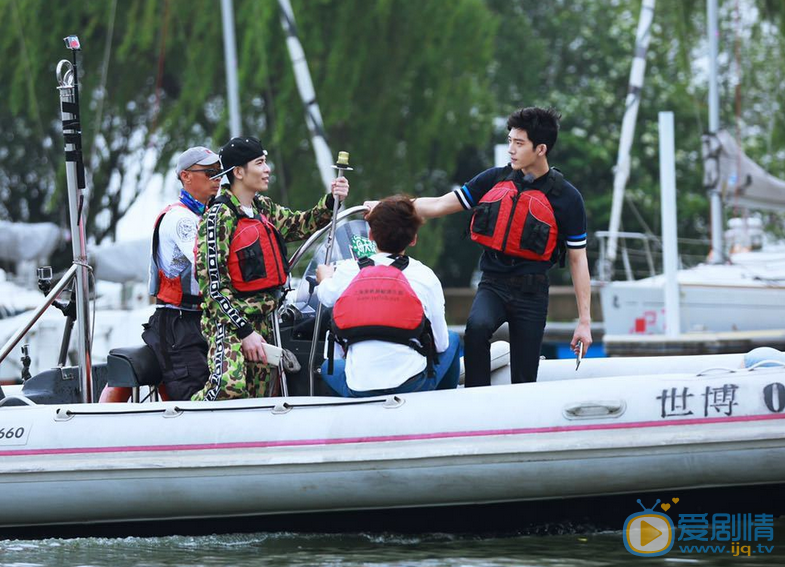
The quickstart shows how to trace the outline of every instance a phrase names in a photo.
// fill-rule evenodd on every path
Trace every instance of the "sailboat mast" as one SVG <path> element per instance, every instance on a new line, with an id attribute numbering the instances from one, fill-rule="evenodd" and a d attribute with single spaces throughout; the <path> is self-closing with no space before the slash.
<path id="1" fill-rule="evenodd" d="M 651 35 L 651 28 L 654 14 L 655 0 L 643 0 L 636 36 L 634 56 L 631 70 L 622 126 L 614 178 L 612 208 L 609 226 L 609 234 L 607 257 L 605 264 L 600 266 L 600 280 L 607 281 L 611 280 L 612 269 L 617 253 L 617 245 L 625 187 L 629 177 L 630 167 L 630 152 L 634 136 L 637 116 L 646 67 L 646 55 Z"/>
<path id="2" fill-rule="evenodd" d="M 332 153 L 327 143 L 323 122 L 303 48 L 297 35 L 294 15 L 289 0 L 278 0 L 281 13 L 280 21 L 286 35 L 286 41 L 294 72 L 298 91 L 304 106 L 306 122 L 310 135 L 319 171 L 326 191 L 329 191 L 334 176 L 333 172 Z"/>
<path id="3" fill-rule="evenodd" d="M 230 137 L 241 136 L 241 119 L 239 101 L 239 95 L 237 69 L 237 60 L 233 4 L 233 0 L 221 0 L 221 6 L 223 29 L 224 51 L 226 72 L 227 92 L 228 101 Z"/>
<path id="4" fill-rule="evenodd" d="M 709 137 L 715 136 L 719 130 L 720 125 L 719 112 L 719 88 L 717 63 L 718 55 L 718 0 L 707 0 L 707 27 L 709 55 L 709 94 L 708 98 L 709 116 Z M 712 252 L 712 258 L 711 263 L 718 264 L 724 263 L 726 258 L 723 235 L 724 231 L 722 197 L 719 185 L 719 176 L 710 176 L 714 184 L 708 190 L 710 205 L 710 213 Z"/>
<path id="5" fill-rule="evenodd" d="M 278 0 L 281 13 L 280 21 L 286 36 L 287 48 L 291 59 L 298 91 L 304 106 L 306 122 L 310 135 L 319 171 L 325 190 L 329 191 L 333 177 L 332 154 L 326 140 L 326 135 L 304 51 L 297 35 L 293 11 L 289 0 Z M 232 0 L 221 0 L 224 46 L 227 88 L 231 136 L 241 135 L 241 122 L 239 104 L 235 31 Z"/>

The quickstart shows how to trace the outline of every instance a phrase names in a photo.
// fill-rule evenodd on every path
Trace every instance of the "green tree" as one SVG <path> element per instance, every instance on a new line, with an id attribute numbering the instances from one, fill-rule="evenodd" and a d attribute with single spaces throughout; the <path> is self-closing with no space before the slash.
<path id="1" fill-rule="evenodd" d="M 61 38 L 77 32 L 84 50 L 79 56 L 81 121 L 89 190 L 87 227 L 97 242 L 113 234 L 116 223 L 149 181 L 152 170 L 142 162 L 158 162 L 158 171 L 168 170 L 169 158 L 185 139 L 202 141 L 222 118 L 208 103 L 221 69 L 221 55 L 203 45 L 199 38 L 209 34 L 213 42 L 220 39 L 215 30 L 215 15 L 206 11 L 208 3 L 203 1 L 201 11 L 197 2 L 142 0 L 123 2 L 93 0 L 80 3 L 51 3 L 40 0 L 10 0 L 0 5 L 0 18 L 15 25 L 0 38 L 0 50 L 9 63 L 11 80 L 3 85 L 2 97 L 9 102 L 0 113 L 5 151 L 0 154 L 0 185 L 4 196 L 0 216 L 28 222 L 48 220 L 67 224 L 62 136 L 54 71 L 57 60 L 69 57 Z M 187 25 L 170 15 L 176 10 L 194 15 Z M 202 45 L 197 59 L 181 46 Z M 177 130 L 177 125 L 187 121 L 189 129 Z"/>
<path id="2" fill-rule="evenodd" d="M 562 133 L 551 160 L 584 193 L 591 232 L 608 226 L 611 188 L 640 0 L 601 2 L 593 0 L 424 0 L 418 3 L 405 0 L 294 0 L 293 7 L 332 149 L 349 151 L 356 169 L 351 178 L 353 203 L 401 191 L 417 195 L 439 195 L 492 165 L 492 146 L 507 137 L 497 121 L 519 106 L 552 105 L 564 114 Z M 75 32 L 81 37 L 82 123 L 90 193 L 88 226 L 96 242 L 113 236 L 116 224 L 155 172 L 170 172 L 174 155 L 192 143 L 220 146 L 228 137 L 220 6 L 211 0 L 86 0 L 78 4 L 27 0 L 0 1 L 0 16 L 6 27 L 0 41 L 8 78 L 0 87 L 5 104 L 0 109 L 0 218 L 25 221 L 52 220 L 66 226 L 62 140 L 54 75 L 55 62 L 68 56 L 60 38 Z M 703 0 L 658 0 L 632 161 L 625 229 L 659 231 L 657 112 L 668 109 L 676 114 L 678 143 L 679 234 L 706 237 L 708 209 L 701 182 L 700 135 L 706 127 L 706 86 L 700 59 L 705 53 L 705 4 Z M 274 0 L 235 0 L 243 131 L 261 136 L 274 164 L 273 198 L 296 207 L 309 206 L 322 190 Z M 781 151 L 785 137 L 782 65 L 771 63 L 783 59 L 785 5 L 775 0 L 744 0 L 742 8 L 754 16 L 734 19 L 736 3 L 725 0 L 721 3 L 722 124 L 736 125 L 735 76 L 741 77 L 740 136 L 748 153 L 777 175 L 785 175 Z M 465 285 L 476 264 L 479 248 L 462 239 L 469 217 L 465 214 L 427 223 L 415 254 L 426 262 L 435 262 L 449 285 Z M 734 36 L 741 37 L 738 64 L 732 50 Z"/>
<path id="3" fill-rule="evenodd" d="M 68 55 L 60 39 L 70 33 L 79 33 L 84 51 L 80 54 L 82 122 L 90 191 L 88 225 L 97 242 L 112 235 L 116 224 L 155 171 L 169 172 L 173 155 L 189 144 L 221 145 L 227 138 L 225 88 L 220 12 L 214 1 L 200 0 L 86 1 L 77 7 L 70 3 L 51 4 L 42 0 L 10 0 L 0 5 L 0 15 L 15 28 L 0 39 L 0 50 L 11 63 L 11 80 L 2 88 L 9 105 L 0 112 L 4 151 L 0 155 L 0 185 L 4 196 L 0 216 L 25 221 L 55 220 L 65 224 L 62 147 L 53 64 Z M 352 178 L 353 202 L 397 192 L 432 194 L 445 190 L 459 151 L 490 128 L 487 68 L 490 63 L 495 22 L 480 0 L 456 0 L 447 11 L 439 0 L 414 3 L 401 0 L 373 2 L 345 1 L 294 2 L 294 9 L 332 148 L 350 150 L 356 170 Z M 308 206 L 322 193 L 275 1 L 236 0 L 235 7 L 243 130 L 259 136 L 271 150 L 277 178 L 272 195 L 293 206 Z M 423 260 L 435 259 L 441 248 L 440 229 L 428 226 Z"/>

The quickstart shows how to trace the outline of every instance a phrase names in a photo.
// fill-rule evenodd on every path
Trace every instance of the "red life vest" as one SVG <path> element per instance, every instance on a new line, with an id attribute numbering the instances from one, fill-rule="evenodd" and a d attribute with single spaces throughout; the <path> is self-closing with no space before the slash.
<path id="1" fill-rule="evenodd" d="M 201 308 L 201 295 L 196 295 L 185 293 L 185 289 L 190 291 L 192 268 L 193 264 L 189 261 L 187 265 L 174 277 L 167 277 L 158 265 L 157 258 L 159 243 L 159 233 L 160 225 L 165 214 L 175 207 L 180 206 L 188 208 L 180 202 L 171 204 L 163 209 L 156 220 L 154 226 L 149 278 L 149 293 L 161 302 L 172 305 L 197 309 Z"/>
<path id="2" fill-rule="evenodd" d="M 407 256 L 398 256 L 391 265 L 377 265 L 369 258 L 359 258 L 360 272 L 351 282 L 334 305 L 331 337 L 345 348 L 360 341 L 378 340 L 407 345 L 428 358 L 428 370 L 432 373 L 432 365 L 436 352 L 430 323 L 425 315 L 422 303 L 403 274 L 403 270 L 408 266 L 409 260 Z M 332 344 L 328 350 L 332 362 Z"/>
<path id="3" fill-rule="evenodd" d="M 228 206 L 239 220 L 230 238 L 230 246 L 227 264 L 232 285 L 241 293 L 250 293 L 262 291 L 282 286 L 287 280 L 289 268 L 283 238 L 275 227 L 264 215 L 258 214 L 252 218 L 241 215 L 229 197 L 223 195 L 216 198 L 213 205 L 224 204 Z"/>
<path id="4" fill-rule="evenodd" d="M 471 239 L 479 244 L 508 255 L 535 261 L 550 261 L 557 250 L 558 238 L 558 229 L 552 205 L 546 195 L 552 191 L 556 194 L 560 192 L 564 181 L 561 173 L 555 169 L 550 170 L 544 191 L 537 189 L 525 189 L 512 179 L 514 173 L 509 166 L 502 171 L 502 178 L 483 196 L 475 210 L 471 223 Z"/>

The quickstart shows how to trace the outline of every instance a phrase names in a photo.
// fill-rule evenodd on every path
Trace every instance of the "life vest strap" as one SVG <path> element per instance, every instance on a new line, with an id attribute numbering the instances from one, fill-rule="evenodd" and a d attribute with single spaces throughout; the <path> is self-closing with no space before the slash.
<path id="1" fill-rule="evenodd" d="M 409 257 L 405 255 L 400 255 L 398 256 L 392 255 L 388 257 L 395 260 L 389 265 L 402 271 L 408 267 L 409 263 Z"/>
<path id="2" fill-rule="evenodd" d="M 238 218 L 248 218 L 243 215 L 242 216 L 237 208 L 228 196 L 224 195 L 219 195 L 212 200 L 211 206 L 215 204 L 225 204 L 234 214 Z"/>
<path id="3" fill-rule="evenodd" d="M 202 297 L 198 295 L 186 294 L 184 293 L 182 296 L 182 300 L 180 304 L 176 305 L 179 308 L 201 310 Z M 157 298 L 155 303 L 158 305 L 174 305 L 172 304 Z"/>
<path id="4" fill-rule="evenodd" d="M 394 260 L 389 266 L 400 270 L 401 271 L 405 270 L 409 264 L 409 257 L 405 255 L 394 255 L 392 254 L 387 257 Z M 375 263 L 371 257 L 362 257 L 357 260 L 358 265 L 361 270 L 366 268 L 375 266 Z"/>

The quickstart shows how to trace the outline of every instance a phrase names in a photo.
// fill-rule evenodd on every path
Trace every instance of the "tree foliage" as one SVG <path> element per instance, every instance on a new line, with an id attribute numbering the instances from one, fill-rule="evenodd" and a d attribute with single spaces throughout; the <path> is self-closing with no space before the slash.
<path id="1" fill-rule="evenodd" d="M 438 196 L 491 165 L 493 143 L 503 143 L 507 134 L 497 122 L 517 107 L 533 105 L 555 106 L 563 115 L 562 131 L 551 159 L 584 194 L 591 232 L 608 226 L 613 174 L 641 0 L 421 0 L 293 0 L 293 8 L 332 149 L 350 151 L 355 169 L 351 178 L 353 203 L 397 192 Z M 0 218 L 32 222 L 50 220 L 66 226 L 62 141 L 54 68 L 57 61 L 68 56 L 61 39 L 72 32 L 80 35 L 84 50 L 80 55 L 84 146 L 90 191 L 88 226 L 95 241 L 113 237 L 115 225 L 155 173 L 171 171 L 174 156 L 191 144 L 219 147 L 228 137 L 224 60 L 220 5 L 213 0 L 86 0 L 80 3 L 37 0 L 0 1 L 0 16 L 7 27 L 0 44 L 8 79 L 0 85 L 4 104 L 0 109 Z M 625 230 L 659 230 L 657 112 L 671 109 L 676 115 L 680 236 L 707 237 L 707 204 L 701 183 L 700 136 L 706 127 L 705 8 L 704 0 L 658 0 L 632 159 Z M 294 207 L 310 206 L 322 192 L 275 0 L 234 0 L 243 131 L 261 137 L 274 165 L 273 197 Z M 721 1 L 722 125 L 736 127 L 747 152 L 776 175 L 785 176 L 785 129 L 782 61 L 785 9 L 780 1 L 745 0 L 737 17 L 737 2 Z M 436 266 L 447 285 L 466 285 L 480 250 L 464 239 L 467 214 L 427 223 L 414 255 Z"/>

